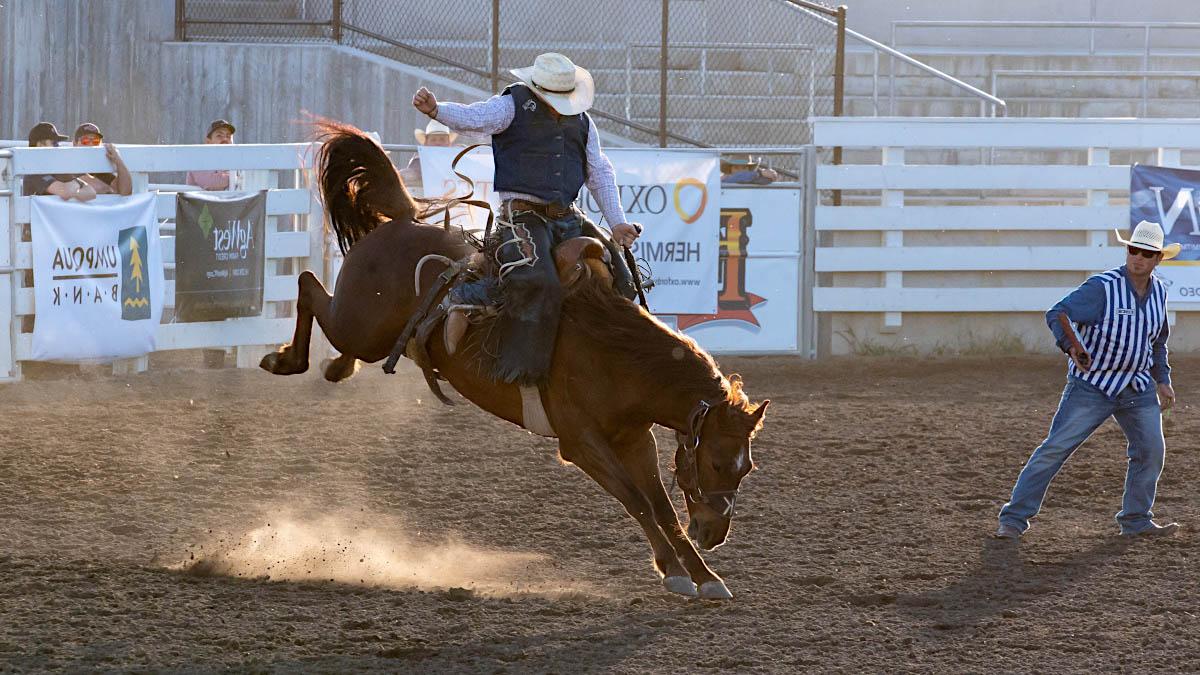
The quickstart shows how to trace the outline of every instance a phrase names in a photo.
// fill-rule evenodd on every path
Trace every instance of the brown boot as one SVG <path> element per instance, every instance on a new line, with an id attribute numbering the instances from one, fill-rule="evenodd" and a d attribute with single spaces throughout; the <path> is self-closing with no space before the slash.
<path id="1" fill-rule="evenodd" d="M 453 308 L 448 311 L 443 328 L 444 345 L 448 355 L 453 355 L 456 351 L 459 343 L 467 330 L 469 326 L 469 320 L 465 309 L 457 308 Z"/>

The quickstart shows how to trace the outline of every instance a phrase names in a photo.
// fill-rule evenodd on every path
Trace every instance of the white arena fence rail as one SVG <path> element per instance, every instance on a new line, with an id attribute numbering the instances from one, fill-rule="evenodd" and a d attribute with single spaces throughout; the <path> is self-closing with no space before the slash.
<path id="1" fill-rule="evenodd" d="M 165 281 L 163 322 L 156 333 L 156 351 L 204 348 L 235 349 L 238 367 L 253 367 L 265 352 L 290 340 L 294 329 L 293 309 L 297 294 L 297 275 L 308 268 L 325 280 L 324 215 L 319 201 L 308 186 L 315 146 L 311 144 L 118 146 L 132 177 L 134 193 L 157 190 L 157 216 L 161 225 Z M 173 183 L 151 184 L 150 174 L 179 174 L 197 170 L 229 170 L 236 173 L 241 191 L 267 190 L 263 313 L 259 316 L 213 322 L 173 323 L 175 242 L 174 231 L 176 191 L 187 187 Z M 23 176 L 34 174 L 68 174 L 112 172 L 103 148 L 73 148 L 37 149 L 9 146 L 0 151 L 0 381 L 21 379 L 20 362 L 30 358 L 33 340 L 26 317 L 37 317 L 32 282 L 32 245 L 30 239 L 30 197 L 21 194 Z M 116 372 L 140 371 L 147 367 L 148 357 L 115 362 Z"/>
<path id="2" fill-rule="evenodd" d="M 841 191 L 841 206 L 826 198 L 815 209 L 816 248 L 813 305 L 823 324 L 822 347 L 838 352 L 854 351 L 853 341 L 870 340 L 916 348 L 946 345 L 965 332 L 1011 325 L 1013 313 L 1026 313 L 1030 337 L 1048 344 L 1048 339 L 1034 334 L 1042 313 L 1089 275 L 1122 264 L 1125 252 L 1112 235 L 1113 228 L 1128 230 L 1130 165 L 1112 163 L 1117 158 L 1180 168 L 1185 151 L 1200 149 L 1200 124 L 1193 120 L 1151 119 L 921 118 L 820 118 L 814 121 L 817 146 L 853 148 L 855 157 L 876 157 L 872 163 L 818 166 L 815 187 L 824 194 Z M 1172 302 L 1170 314 L 1200 311 L 1200 303 Z M 980 164 L 946 164 L 946 157 L 965 158 L 980 157 Z M 915 313 L 914 322 L 925 326 L 910 326 L 906 313 Z M 835 345 L 833 335 L 854 337 Z"/>

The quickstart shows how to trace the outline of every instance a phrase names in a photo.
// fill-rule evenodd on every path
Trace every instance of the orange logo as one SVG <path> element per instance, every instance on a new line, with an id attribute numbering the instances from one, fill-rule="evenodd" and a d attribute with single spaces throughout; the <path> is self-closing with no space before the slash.
<path id="1" fill-rule="evenodd" d="M 674 207 L 677 213 L 685 224 L 691 224 L 697 221 L 703 214 L 706 206 L 707 198 L 707 187 L 705 183 L 697 179 L 688 177 L 682 179 L 675 185 L 674 192 Z M 700 189 L 700 198 L 698 206 L 694 213 L 688 213 L 683 206 L 681 198 L 681 194 L 685 187 L 694 187 Z"/>

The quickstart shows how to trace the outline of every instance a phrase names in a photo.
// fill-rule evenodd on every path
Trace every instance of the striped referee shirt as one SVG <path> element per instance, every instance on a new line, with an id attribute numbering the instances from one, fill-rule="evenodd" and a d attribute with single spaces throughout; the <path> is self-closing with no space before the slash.
<path id="1" fill-rule="evenodd" d="M 1068 353 L 1070 344 L 1057 316 L 1064 311 L 1075 325 L 1081 343 L 1091 357 L 1091 368 L 1086 372 L 1080 371 L 1072 360 L 1068 360 L 1068 375 L 1092 384 L 1113 400 L 1127 385 L 1139 392 L 1144 391 L 1154 383 L 1170 384 L 1170 368 L 1167 357 L 1168 323 L 1166 319 L 1166 288 L 1160 279 L 1152 275 L 1146 294 L 1138 297 L 1125 265 L 1093 276 L 1049 310 L 1045 317 L 1060 349 Z"/>

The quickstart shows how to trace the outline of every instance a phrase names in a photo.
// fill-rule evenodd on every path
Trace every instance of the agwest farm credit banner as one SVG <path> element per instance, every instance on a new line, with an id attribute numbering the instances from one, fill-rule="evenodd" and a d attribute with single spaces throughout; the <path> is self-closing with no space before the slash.
<path id="1" fill-rule="evenodd" d="M 57 197 L 33 197 L 31 215 L 35 300 L 35 321 L 32 344 L 33 359 L 60 361 L 104 360 L 143 355 L 154 350 L 156 330 L 160 322 L 164 284 L 161 244 L 155 213 L 156 193 L 146 193 L 128 197 L 102 196 L 89 203 L 65 202 Z"/>
<path id="2" fill-rule="evenodd" d="M 266 205 L 267 190 L 256 193 L 228 196 L 181 192 L 177 194 L 176 222 L 176 268 L 175 303 L 177 319 L 182 322 L 213 321 L 261 314 L 263 303 Z"/>
<path id="3" fill-rule="evenodd" d="M 661 314 L 713 314 L 717 312 L 717 275 L 719 248 L 720 191 L 718 156 L 716 152 L 609 148 L 605 151 L 613 163 L 622 201 L 628 220 L 644 224 L 645 230 L 632 252 L 651 266 L 656 287 L 648 296 L 651 311 Z M 466 185 L 450 169 L 452 159 L 463 148 L 423 147 L 419 149 L 425 197 L 440 197 L 466 194 Z M 494 172 L 490 148 L 478 148 L 464 157 L 456 169 L 475 182 L 475 197 L 496 202 L 493 186 Z M 577 203 L 594 222 L 605 227 L 598 205 L 585 187 Z M 464 206 L 453 221 L 469 228 L 482 228 L 487 214 L 471 213 Z"/>

